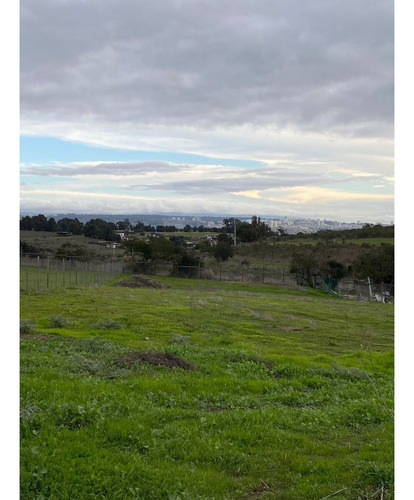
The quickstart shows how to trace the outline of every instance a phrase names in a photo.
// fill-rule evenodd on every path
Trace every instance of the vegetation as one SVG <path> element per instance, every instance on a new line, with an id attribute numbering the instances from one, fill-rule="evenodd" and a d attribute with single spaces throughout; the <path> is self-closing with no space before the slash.
<path id="1" fill-rule="evenodd" d="M 331 497 L 342 500 L 393 499 L 393 305 L 344 301 L 312 289 L 299 291 L 271 286 L 162 278 L 163 288 L 130 288 L 115 286 L 73 286 L 45 294 L 21 293 L 21 314 L 29 329 L 21 331 L 21 498 L 79 499 L 98 498 L 125 499 L 245 499 L 314 500 Z M 64 321 L 51 322 L 51 310 Z"/>
<path id="2" fill-rule="evenodd" d="M 38 216 L 21 218 L 21 226 L 32 230 L 22 231 L 21 252 L 32 256 L 64 258 L 86 261 L 101 257 L 126 257 L 132 272 L 142 268 L 137 263 L 167 263 L 188 268 L 188 277 L 192 272 L 189 267 L 202 267 L 216 273 L 218 265 L 221 271 L 232 270 L 241 275 L 251 267 L 265 269 L 269 272 L 282 270 L 283 280 L 287 269 L 298 284 L 316 287 L 326 278 L 339 279 L 361 280 L 394 285 L 394 226 L 367 225 L 360 229 L 339 231 L 327 230 L 311 234 L 285 235 L 283 230 L 276 234 L 257 216 L 253 216 L 250 222 L 242 222 L 235 218 L 224 219 L 223 226 L 217 234 L 210 233 L 206 236 L 203 228 L 187 226 L 180 232 L 173 226 L 148 227 L 139 222 L 134 228 L 128 219 L 115 223 L 107 223 L 101 219 L 93 219 L 82 226 L 77 219 L 61 219 L 56 224 L 59 230 L 65 229 L 65 234 L 72 234 L 63 244 L 53 241 L 52 233 L 44 228 L 54 226 L 53 222 L 40 214 Z M 105 242 L 119 242 L 118 230 L 127 231 L 127 238 L 122 240 L 122 248 L 106 248 Z M 91 252 L 91 243 L 96 245 Z M 54 234 L 55 241 L 59 237 Z"/>

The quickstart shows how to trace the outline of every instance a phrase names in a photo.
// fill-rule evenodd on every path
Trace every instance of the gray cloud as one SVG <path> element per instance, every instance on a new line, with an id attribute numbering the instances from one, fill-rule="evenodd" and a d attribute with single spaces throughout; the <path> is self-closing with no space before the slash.
<path id="1" fill-rule="evenodd" d="M 97 181 L 103 185 L 120 188 L 120 192 L 131 193 L 141 192 L 174 194 L 189 196 L 213 196 L 235 192 L 287 188 L 295 188 L 303 186 L 315 186 L 344 185 L 361 181 L 365 184 L 370 183 L 375 186 L 386 180 L 379 174 L 350 175 L 346 173 L 333 172 L 324 165 L 313 165 L 309 163 L 300 167 L 294 166 L 286 162 L 252 169 L 241 169 L 237 167 L 217 165 L 199 165 L 153 161 L 119 163 L 118 162 L 46 165 L 25 166 L 22 170 L 22 187 L 30 186 L 24 182 L 25 176 L 64 178 L 73 178 L 75 183 L 79 181 L 86 188 L 91 182 L 94 186 Z M 109 178 L 109 182 L 104 182 L 104 178 Z M 132 178 L 135 182 L 131 183 Z"/>
<path id="2" fill-rule="evenodd" d="M 111 162 L 92 164 L 88 163 L 74 164 L 42 165 L 31 165 L 23 166 L 22 171 L 22 175 L 46 176 L 69 177 L 88 176 L 92 175 L 119 176 L 141 175 L 172 171 L 176 172 L 185 167 L 182 165 L 172 164 L 167 162 L 155 161 L 146 161 L 144 162 L 131 162 L 125 163 Z"/>
<path id="3" fill-rule="evenodd" d="M 100 0 L 57 2 L 53 0 L 21 1 L 21 120 L 31 120 L 103 123 L 113 126 L 122 123 L 132 127 L 159 126 L 207 129 L 251 124 L 256 126 L 291 127 L 304 131 L 326 131 L 347 136 L 391 137 L 393 131 L 393 2 L 389 0 L 340 0 L 289 1 L 267 0 L 248 1 L 216 0 L 203 1 L 171 0 L 149 2 L 141 0 L 106 1 Z"/>

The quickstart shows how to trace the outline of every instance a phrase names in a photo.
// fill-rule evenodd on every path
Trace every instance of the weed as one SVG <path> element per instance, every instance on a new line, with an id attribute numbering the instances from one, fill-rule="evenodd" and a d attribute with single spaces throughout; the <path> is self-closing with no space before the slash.
<path id="1" fill-rule="evenodd" d="M 34 333 L 35 329 L 35 324 L 34 320 L 30 319 L 26 319 L 28 320 L 21 320 L 20 323 L 20 335 L 29 335 Z"/>
<path id="2" fill-rule="evenodd" d="M 104 319 L 100 319 L 95 323 L 91 325 L 92 330 L 93 329 L 106 330 L 118 330 L 123 328 L 123 324 L 121 322 L 108 318 Z"/>
<path id="3" fill-rule="evenodd" d="M 63 328 L 71 324 L 72 322 L 70 319 L 65 317 L 61 315 L 51 315 L 49 319 L 49 327 L 52 328 Z"/>
<path id="4" fill-rule="evenodd" d="M 183 335 L 172 333 L 170 335 L 170 344 L 176 345 L 174 344 L 181 345 L 189 345 L 191 342 L 191 337 L 187 335 Z"/>

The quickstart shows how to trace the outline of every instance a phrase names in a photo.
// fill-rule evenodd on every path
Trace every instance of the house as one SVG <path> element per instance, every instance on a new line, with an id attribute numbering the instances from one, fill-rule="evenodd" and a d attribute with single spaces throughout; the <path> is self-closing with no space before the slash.
<path id="1" fill-rule="evenodd" d="M 115 233 L 120 236 L 121 239 L 124 239 L 125 237 L 125 230 L 115 230 Z"/>

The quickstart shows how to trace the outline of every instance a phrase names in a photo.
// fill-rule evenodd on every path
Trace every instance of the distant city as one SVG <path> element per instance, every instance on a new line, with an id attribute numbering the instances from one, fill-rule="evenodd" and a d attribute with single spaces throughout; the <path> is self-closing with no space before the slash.
<path id="1" fill-rule="evenodd" d="M 53 217 L 57 221 L 66 217 L 71 218 L 77 218 L 80 222 L 85 223 L 92 219 L 100 218 L 108 222 L 114 222 L 114 223 L 128 219 L 133 226 L 142 221 L 145 225 L 170 225 L 181 229 L 188 225 L 197 227 L 201 226 L 213 228 L 222 227 L 223 220 L 234 217 L 242 222 L 251 220 L 251 216 L 226 215 L 228 216 L 219 215 L 215 216 L 207 215 L 138 214 L 43 214 L 48 217 Z M 285 234 L 312 233 L 323 230 L 338 230 L 357 229 L 362 227 L 368 223 L 362 221 L 350 222 L 344 222 L 324 219 L 310 218 L 303 218 L 287 216 L 275 216 L 271 217 L 260 217 L 268 226 L 277 233 L 279 229 L 283 229 Z M 21 215 L 35 215 L 26 213 Z M 393 225 L 391 224 L 381 224 L 384 225 Z"/>

